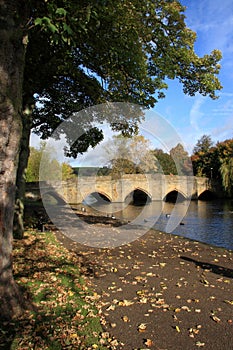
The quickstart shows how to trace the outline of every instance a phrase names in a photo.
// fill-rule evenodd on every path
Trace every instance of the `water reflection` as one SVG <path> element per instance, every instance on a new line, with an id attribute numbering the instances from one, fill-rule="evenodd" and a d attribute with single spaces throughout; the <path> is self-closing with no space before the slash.
<path id="1" fill-rule="evenodd" d="M 87 211 L 95 211 L 102 215 L 112 216 L 141 225 L 155 228 L 169 233 L 172 224 L 174 228 L 172 233 L 210 244 L 222 247 L 229 249 L 233 249 L 233 201 L 226 201 L 214 200 L 212 201 L 201 201 L 183 202 L 174 204 L 162 201 L 154 201 L 149 203 L 144 206 L 139 206 L 129 205 L 125 203 L 117 203 L 101 204 L 95 203 L 88 207 Z"/>

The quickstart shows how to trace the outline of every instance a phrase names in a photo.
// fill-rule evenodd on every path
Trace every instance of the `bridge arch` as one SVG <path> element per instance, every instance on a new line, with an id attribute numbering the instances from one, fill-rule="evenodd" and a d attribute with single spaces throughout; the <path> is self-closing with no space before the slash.
<path id="1" fill-rule="evenodd" d="M 176 189 L 173 190 L 169 192 L 164 196 L 163 201 L 168 202 L 174 202 L 174 204 L 177 200 L 179 201 L 183 201 L 187 199 L 186 195 L 181 191 Z"/>
<path id="2" fill-rule="evenodd" d="M 138 187 L 134 189 L 125 197 L 124 202 L 128 203 L 129 204 L 140 205 L 144 205 L 152 201 L 152 197 L 150 193 L 144 189 L 139 187 Z"/>
<path id="3" fill-rule="evenodd" d="M 82 202 L 86 204 L 91 204 L 95 203 L 102 204 L 106 204 L 112 202 L 111 197 L 107 194 L 102 191 L 95 191 L 87 194 L 83 197 L 83 201 Z"/>
<path id="4" fill-rule="evenodd" d="M 211 200 L 215 198 L 216 198 L 216 196 L 214 192 L 209 190 L 205 190 L 199 194 L 198 199 L 199 200 Z"/>

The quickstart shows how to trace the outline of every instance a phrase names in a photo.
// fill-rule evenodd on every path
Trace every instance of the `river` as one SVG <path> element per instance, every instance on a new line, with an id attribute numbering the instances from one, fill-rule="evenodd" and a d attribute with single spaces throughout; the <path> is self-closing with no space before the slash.
<path id="1" fill-rule="evenodd" d="M 88 207 L 88 211 L 96 211 L 100 214 L 105 215 L 109 215 L 132 222 L 157 229 L 166 232 L 168 226 L 168 222 L 177 217 L 177 227 L 175 227 L 171 233 L 177 235 L 185 237 L 212 245 L 222 247 L 233 250 L 233 201 L 227 200 L 222 200 L 202 201 L 197 201 L 175 203 L 176 213 L 172 213 L 175 204 L 161 201 L 151 202 L 144 206 L 137 206 L 118 203 L 101 204 L 97 203 L 93 203 Z M 188 207 L 187 214 L 183 217 L 184 213 Z"/>

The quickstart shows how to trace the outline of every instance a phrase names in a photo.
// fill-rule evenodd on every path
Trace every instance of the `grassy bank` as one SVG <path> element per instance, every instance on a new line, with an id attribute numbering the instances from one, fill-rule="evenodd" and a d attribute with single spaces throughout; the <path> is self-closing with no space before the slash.
<path id="1" fill-rule="evenodd" d="M 117 342 L 109 337 L 103 330 L 101 326 L 101 318 L 97 307 L 98 299 L 98 295 L 89 290 L 79 270 L 80 262 L 77 255 L 68 251 L 58 243 L 52 232 L 39 233 L 41 232 L 26 231 L 26 238 L 21 241 L 16 241 L 14 245 L 14 276 L 20 286 L 24 289 L 24 293 L 30 300 L 32 306 L 32 310 L 25 313 L 22 318 L 13 322 L 1 324 L 0 333 L 0 348 L 5 349 L 19 350 L 38 349 L 49 349 L 53 350 L 66 349 L 114 349 Z"/>

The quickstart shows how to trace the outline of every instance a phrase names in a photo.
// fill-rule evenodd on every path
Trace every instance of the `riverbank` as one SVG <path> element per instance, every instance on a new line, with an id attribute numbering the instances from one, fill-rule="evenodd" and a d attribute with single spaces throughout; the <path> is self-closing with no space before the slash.
<path id="1" fill-rule="evenodd" d="M 105 331 L 105 337 L 115 337 L 118 343 L 117 349 L 132 350 L 136 349 L 173 350 L 186 350 L 202 348 L 209 350 L 228 350 L 232 347 L 233 339 L 233 252 L 228 250 L 207 245 L 180 237 L 151 230 L 147 234 L 131 243 L 114 249 L 105 249 L 91 248 L 73 241 L 55 229 L 54 233 L 64 247 L 78 258 L 80 266 L 80 271 L 95 294 L 99 309 L 102 313 L 102 325 Z M 90 216 L 85 213 L 77 213 L 88 224 L 92 233 L 101 235 L 103 228 L 110 233 L 121 223 L 110 218 Z"/>
<path id="2" fill-rule="evenodd" d="M 99 304 L 105 319 L 104 324 L 105 330 L 119 341 L 118 349 L 131 350 L 135 349 L 178 350 L 202 348 L 207 349 L 228 350 L 232 347 L 233 339 L 233 269 L 233 252 L 157 231 L 150 230 L 146 235 L 127 245 L 112 249 L 103 249 L 89 248 L 72 241 L 58 232 L 56 234 L 58 238 L 66 248 L 77 254 L 82 260 L 82 271 L 89 278 L 92 288 L 99 296 Z"/>

